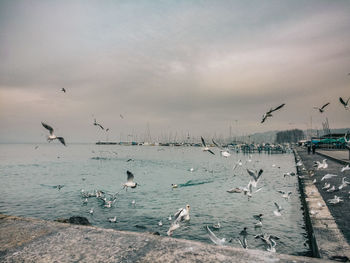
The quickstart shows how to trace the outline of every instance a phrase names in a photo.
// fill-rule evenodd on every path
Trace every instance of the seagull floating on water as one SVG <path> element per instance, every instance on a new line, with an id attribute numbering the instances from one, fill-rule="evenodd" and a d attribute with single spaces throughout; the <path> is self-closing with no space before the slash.
<path id="1" fill-rule="evenodd" d="M 272 117 L 273 116 L 272 113 L 273 112 L 278 110 L 282 108 L 285 104 L 284 103 L 280 105 L 275 108 L 272 108 L 263 115 L 261 123 L 264 123 L 265 121 L 268 117 Z"/>
<path id="2" fill-rule="evenodd" d="M 50 143 L 53 140 L 57 139 L 65 146 L 66 146 L 65 141 L 63 137 L 58 137 L 55 135 L 54 134 L 54 129 L 50 126 L 42 122 L 41 121 L 42 126 L 48 130 L 49 130 L 50 134 L 47 139 Z"/>
<path id="3" fill-rule="evenodd" d="M 323 113 L 326 106 L 327 107 L 330 103 L 329 102 L 325 104 L 320 108 L 316 107 L 313 108 L 319 110 L 320 113 Z"/>
<path id="4" fill-rule="evenodd" d="M 203 151 L 207 151 L 214 155 L 216 154 L 210 150 L 208 146 L 207 148 L 205 141 L 203 137 L 201 137 L 201 139 L 203 147 Z"/>
<path id="5" fill-rule="evenodd" d="M 128 171 L 127 172 L 127 182 L 123 184 L 123 189 L 125 188 L 127 189 L 128 187 L 132 188 L 136 188 L 137 184 L 138 183 L 134 182 L 134 176 L 132 172 Z"/>
<path id="6" fill-rule="evenodd" d="M 163 226 L 163 224 L 161 220 L 158 222 L 158 226 L 161 226 L 159 227 Z"/>
<path id="7" fill-rule="evenodd" d="M 276 203 L 274 203 L 277 209 L 278 210 L 274 210 L 273 212 L 275 216 L 281 216 L 281 213 L 280 212 L 284 209 L 280 206 L 275 202 Z"/>

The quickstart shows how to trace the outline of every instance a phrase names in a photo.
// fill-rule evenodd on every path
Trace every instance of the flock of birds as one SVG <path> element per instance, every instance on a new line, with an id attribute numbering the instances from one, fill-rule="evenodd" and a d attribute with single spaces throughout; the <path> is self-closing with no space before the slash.
<path id="1" fill-rule="evenodd" d="M 127 190 L 128 188 L 135 189 L 139 184 L 135 182 L 135 178 L 133 172 L 127 171 L 127 181 L 122 185 L 122 189 L 116 193 L 108 193 L 98 190 L 91 193 L 82 190 L 81 195 L 84 198 L 83 203 L 85 206 L 88 202 L 88 198 L 95 197 L 102 202 L 102 207 L 111 208 L 117 200 L 118 196 L 123 189 Z M 262 169 L 256 170 L 246 168 L 245 169 L 247 173 L 248 183 L 245 187 L 237 187 L 227 190 L 228 193 L 242 193 L 249 199 L 256 193 L 262 190 L 263 187 L 257 187 L 264 171 Z M 217 245 L 226 245 L 236 240 L 244 249 L 248 248 L 248 244 L 247 240 L 248 232 L 246 227 L 239 233 L 239 237 L 229 239 L 223 238 L 218 238 L 212 230 L 220 229 L 221 225 L 218 223 L 211 226 L 206 226 L 206 230 L 211 241 Z M 180 208 L 174 214 L 168 218 L 171 224 L 167 232 L 167 236 L 172 236 L 172 234 L 186 222 L 190 221 L 190 206 L 188 203 L 184 208 Z M 259 234 L 255 235 L 254 238 L 261 240 L 266 247 L 266 251 L 275 252 L 277 242 L 280 238 L 274 235 L 265 233 L 261 230 Z M 57 139 L 66 147 L 66 142 L 62 136 L 55 136 L 53 127 L 41 121 L 42 126 L 50 132 L 47 139 L 50 142 Z M 283 108 L 285 105 L 284 103 L 267 111 L 262 117 L 261 123 L 263 123 L 269 118 L 273 117 L 273 113 Z M 344 177 L 341 185 L 336 188 L 335 186 L 331 187 L 329 183 L 326 182 L 323 188 L 330 192 L 338 190 L 343 188 L 350 184 Z M 230 150 L 220 145 L 212 139 L 212 143 L 219 149 L 221 156 L 227 158 L 231 156 Z M 256 222 L 253 229 L 263 229 L 263 214 L 252 215 Z M 282 217 L 284 208 L 274 201 L 275 209 L 272 214 L 277 217 Z M 215 155 L 214 151 L 207 145 L 203 137 L 201 137 L 202 147 L 202 151 Z M 278 190 L 282 198 L 288 201 L 293 192 L 288 191 Z M 314 164 L 316 169 L 325 169 L 329 166 L 325 160 Z M 333 199 L 327 200 L 331 204 L 336 204 L 344 201 L 335 195 Z M 348 104 L 350 97 L 346 100 L 340 97 L 339 100 L 347 111 L 349 108 Z M 313 107 L 321 113 L 325 112 L 325 108 L 330 104 L 329 102 L 319 107 Z M 237 169 L 243 169 L 243 162 L 238 161 L 233 168 L 233 172 Z M 103 130 L 107 131 L 110 129 L 106 129 L 94 119 L 93 125 L 98 127 Z M 320 180 L 322 181 L 338 175 L 327 174 Z M 107 219 L 112 223 L 117 223 L 117 216 Z M 295 176 L 294 172 L 282 174 L 284 178 L 288 176 Z M 349 166 L 342 168 L 342 172 L 350 170 Z M 177 188 L 177 184 L 171 184 L 172 189 Z M 91 214 L 95 213 L 92 207 L 89 212 Z M 161 226 L 164 224 L 160 220 L 157 225 Z M 301 166 L 302 162 L 298 162 L 295 166 Z M 66 89 L 62 88 L 62 92 L 66 93 Z M 135 200 L 133 200 L 131 205 L 135 205 Z M 121 119 L 125 117 L 120 114 Z"/>

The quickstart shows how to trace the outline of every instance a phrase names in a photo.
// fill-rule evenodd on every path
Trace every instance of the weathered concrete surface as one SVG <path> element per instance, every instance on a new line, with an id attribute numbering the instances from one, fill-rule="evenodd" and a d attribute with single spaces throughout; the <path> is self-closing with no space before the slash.
<path id="1" fill-rule="evenodd" d="M 321 155 L 327 158 L 335 161 L 340 163 L 344 165 L 349 164 L 350 164 L 349 155 L 349 150 L 317 150 L 317 152 L 316 153 Z"/>
<path id="2" fill-rule="evenodd" d="M 296 157 L 302 160 L 304 166 L 298 167 L 298 173 L 300 176 L 300 183 L 303 189 L 306 206 L 305 209 L 305 215 L 307 227 L 311 235 L 312 250 L 322 258 L 326 258 L 330 259 L 339 257 L 350 258 L 350 247 L 344 235 L 345 234 L 349 241 L 350 235 L 350 225 L 348 221 L 350 213 L 350 202 L 348 192 L 350 187 L 331 193 L 322 188 L 325 183 L 320 181 L 323 176 L 328 173 L 336 174 L 340 174 L 341 164 L 330 160 L 328 162 L 329 167 L 324 170 L 314 170 L 313 165 L 314 161 L 322 161 L 323 157 L 318 155 L 308 155 L 305 149 L 299 148 L 297 150 Z M 335 194 L 344 198 L 344 202 L 334 205 L 329 204 L 326 200 L 333 198 Z M 325 180 L 329 183 L 338 187 L 341 183 L 342 177 L 340 176 L 334 178 Z M 310 176 L 309 171 L 313 171 L 314 175 Z M 316 183 L 312 182 L 316 179 Z"/>
<path id="3" fill-rule="evenodd" d="M 230 247 L 220 247 L 192 241 L 156 236 L 150 234 L 119 231 L 88 226 L 83 226 L 52 222 L 35 219 L 29 219 L 0 215 L 0 262 L 327 262 L 319 259 L 278 254 L 255 250 L 247 250 Z"/>

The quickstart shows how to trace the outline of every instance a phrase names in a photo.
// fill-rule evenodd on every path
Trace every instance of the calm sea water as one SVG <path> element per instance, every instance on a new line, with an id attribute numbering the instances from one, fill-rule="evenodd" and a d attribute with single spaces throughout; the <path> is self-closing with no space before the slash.
<path id="1" fill-rule="evenodd" d="M 141 232 L 158 232 L 165 236 L 170 224 L 168 217 L 187 204 L 191 206 L 191 220 L 175 231 L 173 237 L 200 241 L 210 243 L 205 227 L 220 222 L 222 228 L 214 233 L 220 238 L 236 238 L 244 227 L 248 227 L 248 248 L 264 249 L 261 241 L 253 239 L 261 231 L 281 237 L 276 246 L 277 253 L 304 254 L 309 250 L 304 244 L 306 237 L 296 177 L 283 177 L 284 172 L 295 172 L 293 154 L 276 155 L 256 154 L 248 162 L 249 156 L 234 152 L 230 158 L 220 158 L 218 150 L 214 156 L 196 147 L 170 147 L 97 145 L 89 144 L 72 144 L 67 147 L 54 143 L 37 145 L 25 144 L 0 144 L 0 212 L 6 214 L 52 220 L 62 217 L 67 218 L 74 215 L 85 216 L 95 226 Z M 122 183 L 126 182 L 126 170 L 134 172 L 136 182 L 140 184 L 137 188 L 121 191 L 113 208 L 105 208 L 97 198 L 89 198 L 87 206 L 82 204 L 81 189 L 92 192 L 98 189 L 113 193 L 120 191 Z M 265 171 L 257 187 L 264 187 L 249 200 L 242 194 L 230 194 L 225 191 L 234 187 L 246 186 L 249 180 L 249 176 L 245 169 L 238 169 L 233 172 L 232 167 L 241 159 L 245 167 L 257 170 L 261 168 Z M 254 229 L 255 220 L 251 215 L 264 213 L 263 229 Z M 284 208 L 281 217 L 274 217 L 275 201 Z M 294 192 L 288 202 L 276 190 L 291 191 Z M 117 216 L 117 223 L 109 223 L 108 218 Z M 171 188 L 171 183 L 180 185 L 176 190 Z M 239 243 L 235 241 L 229 245 L 239 247 Z M 65 185 L 59 191 L 54 185 Z M 94 215 L 89 214 L 90 208 L 94 208 Z M 157 226 L 161 219 L 164 226 Z M 137 203 L 134 207 L 131 203 L 132 199 Z M 127 162 L 131 157 L 133 161 Z"/>

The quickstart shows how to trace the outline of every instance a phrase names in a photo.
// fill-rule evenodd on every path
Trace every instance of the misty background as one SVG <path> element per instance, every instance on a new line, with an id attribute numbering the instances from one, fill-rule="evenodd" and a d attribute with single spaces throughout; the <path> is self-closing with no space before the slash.
<path id="1" fill-rule="evenodd" d="M 142 142 L 148 131 L 154 139 L 166 136 L 191 137 L 224 137 L 291 129 L 322 129 L 322 123 L 328 117 L 330 129 L 350 127 L 350 113 L 339 102 L 339 97 L 349 98 L 350 92 L 350 1 L 330 1 L 157 1 L 9 1 L 0 0 L 0 142 L 45 142 L 46 130 L 40 125 L 41 121 L 53 126 L 56 134 L 64 137 L 67 142 L 94 142 L 107 139 L 111 141 L 128 140 L 132 136 Z M 283 102 L 287 105 L 264 123 L 260 124 L 263 113 Z M 331 102 L 323 114 L 312 108 L 326 103 Z M 111 130 L 107 133 L 93 125 L 94 118 L 106 128 Z"/>

